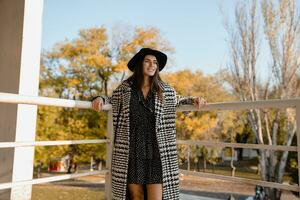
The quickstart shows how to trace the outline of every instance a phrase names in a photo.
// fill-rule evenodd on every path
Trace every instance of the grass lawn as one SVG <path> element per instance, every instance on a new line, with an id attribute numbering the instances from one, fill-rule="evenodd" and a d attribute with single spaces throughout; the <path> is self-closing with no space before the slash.
<path id="1" fill-rule="evenodd" d="M 32 200 L 101 200 L 105 199 L 105 196 L 104 189 L 102 188 L 77 187 L 58 185 L 42 184 L 40 185 L 34 185 L 32 191 Z"/>
<path id="2" fill-rule="evenodd" d="M 246 161 L 245 163 L 241 162 L 239 163 L 235 163 L 236 168 L 235 173 L 235 177 L 248 178 L 248 179 L 261 180 L 261 179 L 260 175 L 256 173 L 256 170 L 251 169 L 250 166 L 255 166 L 255 162 L 251 161 Z M 228 166 L 220 166 L 216 165 L 213 171 L 213 167 L 211 164 L 207 164 L 206 173 L 210 173 L 222 175 L 231 176 L 231 167 L 227 165 Z M 284 182 L 289 182 L 291 179 L 291 177 L 286 173 L 284 176 Z M 187 170 L 187 166 L 186 164 L 184 165 L 180 165 L 180 169 L 182 169 Z M 193 171 L 195 166 L 193 165 L 191 165 L 191 171 Z M 203 168 L 201 165 L 200 171 L 201 172 L 203 172 Z"/>
<path id="3" fill-rule="evenodd" d="M 100 182 L 104 180 L 104 175 L 97 175 L 93 176 L 81 177 L 80 178 L 61 181 L 45 184 L 33 185 L 32 196 L 32 200 L 96 200 L 100 200 L 105 199 L 104 186 L 104 182 Z M 209 191 L 209 188 L 213 188 L 214 192 L 217 183 L 220 184 L 221 182 L 217 180 L 211 180 L 198 177 L 187 179 L 189 177 L 185 177 L 186 181 L 181 181 L 181 185 L 186 189 L 196 184 L 195 188 L 199 188 L 199 184 L 204 189 L 205 184 L 207 186 L 206 190 Z M 242 177 L 252 179 L 260 180 L 260 176 L 256 174 L 256 171 L 249 167 L 252 165 L 248 163 L 243 164 L 239 163 L 236 169 L 235 176 L 238 177 Z M 220 166 L 216 165 L 215 168 L 214 173 L 222 175 L 231 176 L 231 168 L 228 166 Z M 61 175 L 58 173 L 46 173 L 46 172 L 41 175 L 45 177 Z M 206 171 L 208 173 L 213 173 L 213 171 L 212 166 L 208 165 Z M 227 192 L 233 188 L 238 187 L 232 183 L 228 182 L 229 189 Z M 290 177 L 284 175 L 284 181 L 289 183 Z M 184 166 L 180 166 L 181 169 L 187 169 L 187 165 L 182 165 Z M 252 194 L 255 190 L 252 188 L 248 189 Z M 194 170 L 193 165 L 191 167 L 192 172 Z M 199 170 L 203 173 L 203 168 Z M 224 188 L 224 185 L 218 187 Z M 244 194 L 249 193 L 247 190 Z M 195 180 L 197 178 L 198 182 Z M 202 181 L 201 183 L 198 181 Z"/>

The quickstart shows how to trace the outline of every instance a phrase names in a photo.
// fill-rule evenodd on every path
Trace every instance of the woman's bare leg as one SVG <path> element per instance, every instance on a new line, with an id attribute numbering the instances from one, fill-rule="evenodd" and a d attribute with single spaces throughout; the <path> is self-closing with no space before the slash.
<path id="1" fill-rule="evenodd" d="M 144 192 L 143 185 L 139 184 L 128 184 L 129 191 L 131 199 L 132 200 L 144 200 Z"/>
<path id="2" fill-rule="evenodd" d="M 148 184 L 146 185 L 147 191 L 147 200 L 162 200 L 162 184 Z"/>

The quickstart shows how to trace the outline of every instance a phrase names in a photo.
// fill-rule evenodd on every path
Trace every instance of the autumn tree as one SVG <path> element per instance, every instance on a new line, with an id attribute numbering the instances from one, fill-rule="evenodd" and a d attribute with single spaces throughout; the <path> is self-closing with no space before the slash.
<path id="1" fill-rule="evenodd" d="M 204 140 L 225 141 L 230 139 L 229 130 L 233 129 L 239 132 L 244 123 L 234 123 L 237 118 L 237 114 L 230 111 L 216 112 L 218 111 L 212 111 L 206 112 L 202 111 L 200 112 L 193 112 L 185 113 L 177 112 L 176 128 L 177 130 L 177 138 L 185 140 Z M 193 72 L 189 70 L 183 70 L 171 73 L 163 73 L 162 78 L 173 86 L 177 93 L 184 96 L 200 96 L 205 98 L 209 102 L 223 102 L 232 100 L 233 98 L 223 87 L 219 82 L 217 77 L 213 75 L 205 75 L 200 71 Z M 208 155 L 209 152 L 207 148 L 201 148 L 198 146 L 194 147 L 190 147 L 191 151 L 190 157 L 196 159 L 199 154 L 204 155 L 204 169 L 206 160 L 211 159 Z M 179 148 L 180 155 L 179 156 L 183 163 L 187 156 L 185 152 L 188 151 L 189 147 L 181 145 Z M 212 155 L 214 155 L 215 149 L 211 149 Z"/>
<path id="2" fill-rule="evenodd" d="M 273 77 L 276 84 L 274 91 L 278 99 L 286 99 L 298 97 L 300 92 L 299 81 L 299 70 L 300 62 L 299 58 L 300 48 L 300 17 L 295 0 L 285 0 L 272 2 L 264 0 L 262 2 L 262 10 L 264 22 L 264 28 L 271 54 L 271 68 L 273 72 Z M 284 126 L 285 134 L 283 145 L 291 146 L 296 130 L 295 110 L 291 108 L 279 110 L 276 116 L 280 116 L 285 119 L 283 126 Z M 283 178 L 287 162 L 289 152 L 285 150 L 279 159 L 274 159 L 271 164 L 277 167 L 278 172 L 276 176 L 274 176 L 274 181 L 281 183 L 283 182 Z M 273 130 L 274 134 L 278 134 L 279 120 L 278 122 L 278 117 L 274 121 Z M 272 144 L 276 145 L 278 142 L 276 135 L 273 136 Z M 280 192 L 276 191 L 276 198 L 280 198 Z"/>
<path id="3" fill-rule="evenodd" d="M 292 0 L 272 1 L 263 0 L 260 7 L 256 0 L 246 2 L 242 1 L 238 1 L 235 8 L 235 22 L 234 27 L 225 22 L 225 27 L 228 32 L 229 38 L 228 42 L 230 51 L 230 61 L 228 65 L 228 73 L 224 78 L 231 87 L 235 95 L 242 101 L 253 101 L 272 98 L 286 99 L 295 97 L 299 95 L 298 78 L 299 58 L 299 15 L 297 12 L 296 2 Z M 295 127 L 294 110 L 289 109 L 274 109 L 268 110 L 256 109 L 252 109 L 247 112 L 247 119 L 255 135 L 258 144 L 280 145 L 285 145 L 290 146 L 295 133 Z M 287 160 L 288 152 L 279 153 L 265 150 L 259 150 L 259 160 L 262 180 L 282 183 Z M 267 52 L 262 52 L 260 45 L 264 35 L 266 36 L 271 54 L 271 63 L 269 76 L 263 81 L 258 78 L 258 61 L 259 55 L 263 53 L 267 58 Z M 280 199 L 280 191 L 275 189 L 270 189 L 266 188 L 268 195 L 271 199 Z M 283 140 L 279 142 L 280 130 L 284 132 Z M 263 18 L 264 26 L 262 26 L 261 17 Z"/>
<path id="4" fill-rule="evenodd" d="M 106 27 L 81 29 L 78 37 L 72 40 L 68 40 L 58 43 L 50 50 L 44 51 L 41 61 L 40 86 L 39 95 L 43 96 L 79 100 L 90 100 L 92 96 L 103 94 L 110 95 L 112 87 L 110 89 L 107 85 L 119 84 L 124 78 L 128 71 L 126 66 L 128 59 L 142 47 L 149 47 L 163 49 L 171 54 L 174 50 L 160 34 L 159 30 L 155 28 L 144 28 L 138 27 L 133 30 L 126 29 L 127 33 L 126 38 L 121 32 L 119 33 L 113 29 L 114 37 L 110 38 Z M 106 124 L 107 118 L 105 113 L 101 112 L 98 113 L 91 110 L 60 108 L 39 106 L 38 113 L 37 140 L 70 140 L 93 139 L 105 138 L 106 132 Z M 76 161 L 89 162 L 90 157 L 105 160 L 105 150 L 104 145 L 68 145 L 56 147 L 36 147 L 36 161 L 41 159 L 44 163 L 51 156 L 55 157 L 62 156 L 68 153 L 72 155 Z M 118 78 L 116 80 L 112 79 L 114 77 Z"/>

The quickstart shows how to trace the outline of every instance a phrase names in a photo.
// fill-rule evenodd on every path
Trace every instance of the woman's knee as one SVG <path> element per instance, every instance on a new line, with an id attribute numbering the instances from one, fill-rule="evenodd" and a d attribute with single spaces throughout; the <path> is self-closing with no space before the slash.
<path id="1" fill-rule="evenodd" d="M 162 184 L 148 184 L 146 185 L 147 189 L 147 199 L 150 200 L 162 200 Z"/>
<path id="2" fill-rule="evenodd" d="M 129 191 L 131 199 L 134 200 L 144 200 L 144 190 L 142 185 L 138 184 L 128 184 Z"/>

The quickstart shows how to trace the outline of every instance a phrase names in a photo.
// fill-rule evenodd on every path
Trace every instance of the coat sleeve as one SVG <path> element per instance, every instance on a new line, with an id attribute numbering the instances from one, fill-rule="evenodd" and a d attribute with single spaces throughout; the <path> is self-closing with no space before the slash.
<path id="1" fill-rule="evenodd" d="M 186 96 L 178 95 L 174 89 L 176 101 L 176 107 L 178 107 L 182 105 L 193 105 L 194 101 L 194 97 L 192 96 Z"/>
<path id="2" fill-rule="evenodd" d="M 118 125 L 119 117 L 122 105 L 121 101 L 121 97 L 122 93 L 120 89 L 118 88 L 113 91 L 112 96 L 101 95 L 93 97 L 91 100 L 92 101 L 99 97 L 101 97 L 103 99 L 104 103 L 104 105 L 111 104 L 112 106 L 113 125 L 113 128 L 115 131 Z M 115 134 L 114 136 L 114 142 L 115 140 Z"/>
<path id="3" fill-rule="evenodd" d="M 101 97 L 103 99 L 104 105 L 110 104 L 112 105 L 113 117 L 114 121 L 118 116 L 121 108 L 121 97 L 121 93 L 119 89 L 120 88 L 118 88 L 113 91 L 112 96 L 100 95 L 94 97 L 90 100 L 92 101 L 99 97 Z M 115 127 L 116 123 L 115 120 L 113 123 Z"/>
<path id="4" fill-rule="evenodd" d="M 92 97 L 91 101 L 95 100 L 96 98 L 101 97 L 103 99 L 104 105 L 109 104 L 111 104 L 112 98 L 112 96 L 101 95 L 97 95 L 99 96 Z"/>
<path id="5" fill-rule="evenodd" d="M 121 97 L 122 95 L 119 89 L 115 89 L 117 90 L 114 90 L 111 97 L 107 97 L 106 102 L 110 102 L 108 103 L 112 104 L 112 109 L 113 121 L 113 125 L 115 131 L 117 127 L 119 122 L 120 112 L 122 108 L 122 102 Z"/>

